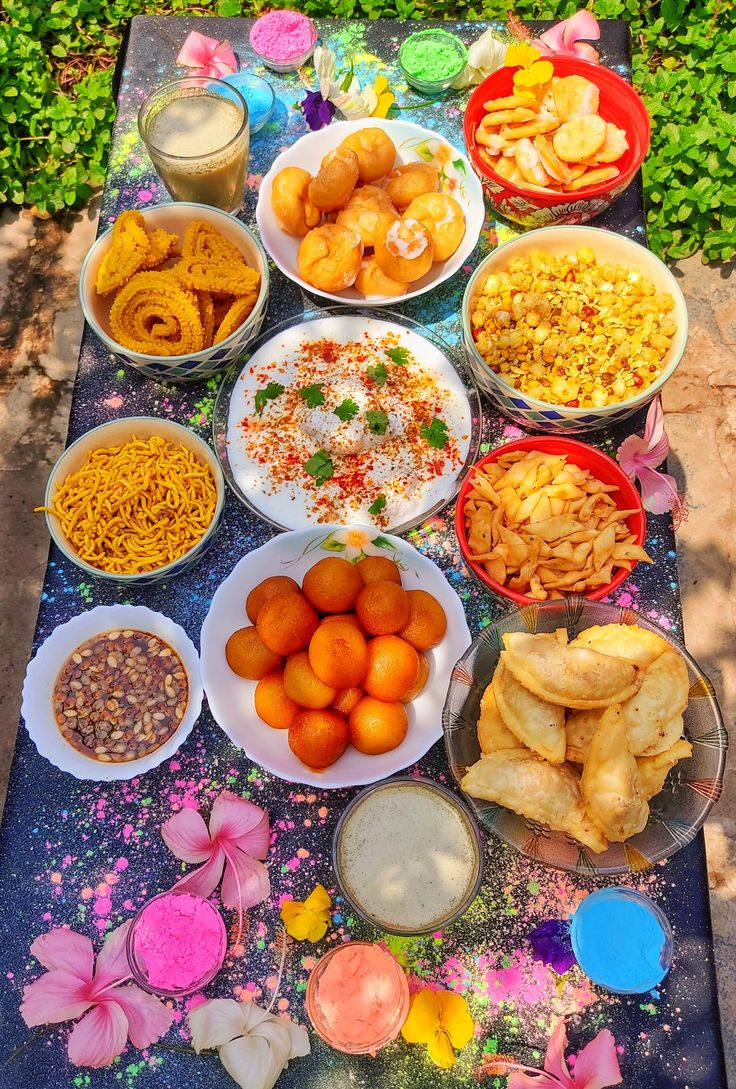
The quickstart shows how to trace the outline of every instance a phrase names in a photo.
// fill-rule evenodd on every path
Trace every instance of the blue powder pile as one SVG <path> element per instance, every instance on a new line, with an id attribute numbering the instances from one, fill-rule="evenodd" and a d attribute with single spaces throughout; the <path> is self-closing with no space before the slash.
<path id="1" fill-rule="evenodd" d="M 273 88 L 266 80 L 246 71 L 242 70 L 231 75 L 225 76 L 224 80 L 236 88 L 246 100 L 249 116 L 249 127 L 251 134 L 258 132 L 267 122 L 273 110 L 275 99 Z"/>
<path id="2" fill-rule="evenodd" d="M 610 888 L 593 893 L 584 900 L 574 915 L 571 926 L 572 943 L 579 965 L 592 981 L 614 991 L 642 993 L 656 986 L 667 974 L 671 957 L 667 953 L 668 937 L 651 901 L 646 897 L 623 888 Z"/>

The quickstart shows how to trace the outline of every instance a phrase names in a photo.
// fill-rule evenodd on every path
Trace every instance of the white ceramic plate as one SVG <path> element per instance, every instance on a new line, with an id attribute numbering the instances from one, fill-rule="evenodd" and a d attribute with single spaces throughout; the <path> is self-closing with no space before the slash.
<path id="1" fill-rule="evenodd" d="M 396 773 L 415 762 L 442 736 L 442 709 L 452 667 L 471 641 L 462 604 L 438 567 L 401 539 L 361 527 L 348 528 L 330 525 L 280 535 L 243 558 L 215 593 L 201 632 L 202 677 L 212 715 L 233 743 L 266 770 L 286 781 L 326 788 L 344 788 L 371 783 Z M 446 611 L 448 626 L 443 642 L 427 654 L 430 665 L 429 681 L 420 695 L 408 706 L 409 728 L 402 744 L 388 753 L 370 757 L 350 747 L 337 762 L 320 773 L 306 767 L 289 749 L 287 731 L 273 729 L 259 719 L 252 705 L 256 682 L 242 679 L 231 671 L 225 659 L 225 645 L 232 632 L 249 624 L 245 611 L 245 599 L 252 588 L 270 575 L 285 574 L 300 582 L 308 569 L 326 555 L 339 555 L 355 561 L 363 555 L 384 555 L 397 561 L 402 566 L 402 583 L 406 589 L 421 588 L 434 595 Z"/>
<path id="2" fill-rule="evenodd" d="M 261 183 L 256 211 L 257 223 L 264 247 L 282 272 L 306 291 L 337 302 L 372 306 L 395 305 L 434 289 L 460 269 L 475 248 L 485 217 L 482 187 L 465 155 L 436 133 L 407 121 L 370 118 L 365 120 L 335 122 L 322 129 L 304 136 L 277 157 Z M 431 162 L 441 170 L 441 189 L 455 198 L 464 210 L 466 222 L 465 236 L 458 250 L 448 259 L 433 266 L 425 276 L 409 286 L 407 293 L 399 298 L 383 297 L 364 298 L 354 287 L 335 295 L 320 291 L 302 279 L 298 274 L 297 255 L 300 240 L 286 234 L 281 228 L 271 208 L 272 183 L 275 177 L 285 167 L 298 166 L 314 174 L 319 171 L 322 159 L 352 133 L 370 127 L 380 128 L 390 136 L 397 148 L 396 165 L 418 162 Z"/>
<path id="3" fill-rule="evenodd" d="M 480 431 L 480 409 L 477 391 L 465 383 L 447 354 L 450 349 L 406 318 L 386 319 L 336 308 L 332 316 L 283 324 L 253 352 L 240 374 L 223 385 L 215 414 L 215 444 L 235 493 L 260 516 L 282 529 L 304 529 L 318 522 L 371 524 L 373 517 L 368 509 L 378 493 L 387 496 L 379 528 L 401 532 L 422 521 L 452 499 L 477 451 Z M 272 471 L 284 469 L 273 455 L 273 440 L 263 453 L 259 444 L 260 429 L 255 430 L 252 442 L 243 431 L 242 421 L 267 423 L 274 412 L 279 412 L 279 402 L 266 405 L 260 418 L 255 413 L 255 393 L 271 380 L 292 388 L 303 345 L 310 342 L 361 343 L 368 337 L 377 343 L 389 334 L 410 352 L 410 368 L 419 364 L 421 374 L 437 383 L 431 399 L 442 406 L 441 415 L 458 449 L 451 457 L 426 445 L 426 465 L 444 458 L 442 472 L 434 478 L 414 471 L 400 436 L 402 427 L 411 429 L 411 422 L 402 421 L 403 403 L 382 391 L 381 407 L 389 414 L 388 444 L 351 455 L 333 455 L 337 470 L 351 464 L 353 470 L 364 469 L 371 484 L 362 496 L 342 491 L 337 483 L 327 481 L 317 489 L 303 486 L 309 480 L 302 471 L 290 470 L 278 484 L 272 483 Z M 361 402 L 375 390 L 369 378 L 366 385 L 352 373 L 342 376 L 331 362 L 324 362 L 316 380 L 323 383 L 327 403 L 303 419 L 320 437 L 307 437 L 290 414 L 278 436 L 278 445 L 300 466 L 327 442 L 325 426 L 340 432 L 363 423 L 360 415 L 352 425 L 341 424 L 330 409 L 349 395 Z M 390 362 L 379 349 L 371 361 Z M 229 395 L 229 406 L 222 403 Z"/>
<path id="4" fill-rule="evenodd" d="M 41 646 L 28 666 L 23 687 L 21 713 L 27 730 L 39 753 L 58 768 L 82 780 L 107 781 L 131 779 L 145 773 L 174 755 L 190 733 L 200 713 L 203 694 L 197 650 L 183 629 L 168 617 L 142 606 L 113 605 L 97 607 L 75 617 L 56 628 Z M 178 654 L 187 674 L 189 689 L 189 702 L 180 726 L 164 745 L 143 758 L 123 763 L 105 763 L 86 756 L 65 741 L 57 726 L 52 709 L 53 688 L 60 670 L 76 648 L 92 637 L 106 632 L 127 629 L 148 632 L 162 639 Z"/>

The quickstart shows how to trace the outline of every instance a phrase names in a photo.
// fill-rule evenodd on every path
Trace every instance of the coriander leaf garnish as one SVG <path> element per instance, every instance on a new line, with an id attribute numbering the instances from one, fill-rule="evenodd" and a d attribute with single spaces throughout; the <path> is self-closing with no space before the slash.
<path id="1" fill-rule="evenodd" d="M 440 418 L 434 417 L 430 425 L 423 425 L 420 429 L 420 435 L 433 447 L 437 449 L 443 449 L 449 440 L 449 437 L 446 424 Z"/>
<path id="2" fill-rule="evenodd" d="M 284 392 L 285 388 L 282 384 L 275 382 L 269 382 L 265 389 L 260 389 L 256 392 L 255 399 L 255 410 L 258 415 L 262 415 L 264 409 L 267 402 L 276 399 Z"/>
<path id="3" fill-rule="evenodd" d="M 379 494 L 368 509 L 368 513 L 375 516 L 379 514 L 386 506 L 387 502 L 385 494 Z"/>
<path id="4" fill-rule="evenodd" d="M 404 347 L 397 347 L 385 350 L 385 355 L 393 361 L 396 365 L 403 366 L 407 364 L 409 356 L 408 350 Z"/>
<path id="5" fill-rule="evenodd" d="M 387 371 L 385 365 L 381 362 L 374 366 L 367 366 L 367 375 L 379 386 L 383 386 L 385 384 L 387 377 Z"/>
<path id="6" fill-rule="evenodd" d="M 304 468 L 307 473 L 315 479 L 315 483 L 320 485 L 332 477 L 334 473 L 334 467 L 329 453 L 325 449 L 320 449 L 310 458 L 304 464 Z"/>
<path id="7" fill-rule="evenodd" d="M 375 434 L 380 435 L 385 434 L 388 424 L 388 418 L 387 414 L 379 410 L 370 410 L 365 413 L 369 431 Z"/>
<path id="8" fill-rule="evenodd" d="M 359 413 L 359 407 L 356 402 L 349 398 L 342 401 L 332 412 L 343 422 L 350 422 Z"/>
<path id="9" fill-rule="evenodd" d="M 316 383 L 300 388 L 298 392 L 300 397 L 304 400 L 309 408 L 315 408 L 325 404 L 325 398 L 322 392 L 323 383 Z"/>

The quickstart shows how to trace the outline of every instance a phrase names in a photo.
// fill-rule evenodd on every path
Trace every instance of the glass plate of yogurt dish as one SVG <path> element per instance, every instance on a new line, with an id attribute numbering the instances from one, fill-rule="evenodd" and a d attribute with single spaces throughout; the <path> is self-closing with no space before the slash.
<path id="1" fill-rule="evenodd" d="M 419 324 L 387 311 L 378 317 L 360 309 L 338 308 L 283 323 L 256 342 L 240 371 L 229 373 L 218 392 L 213 421 L 214 443 L 230 488 L 247 507 L 279 529 L 302 529 L 319 522 L 364 524 L 399 534 L 420 523 L 453 499 L 465 474 L 477 457 L 482 421 L 479 394 L 463 363 L 446 343 Z"/>
<path id="2" fill-rule="evenodd" d="M 344 788 L 376 782 L 414 764 L 442 737 L 442 707 L 453 666 L 471 642 L 463 607 L 441 570 L 404 540 L 365 526 L 326 525 L 282 534 L 242 558 L 216 591 L 201 631 L 201 676 L 212 716 L 234 744 L 253 761 L 283 780 L 325 788 Z M 352 677 L 342 672 L 360 653 L 365 640 L 367 656 Z M 405 593 L 412 604 L 411 620 L 393 614 Z M 340 670 L 341 677 L 322 672 L 321 659 L 336 650 L 327 668 Z M 376 724 L 376 710 L 389 718 Z M 415 615 L 416 599 L 423 608 Z M 262 648 L 259 636 L 270 644 Z"/>

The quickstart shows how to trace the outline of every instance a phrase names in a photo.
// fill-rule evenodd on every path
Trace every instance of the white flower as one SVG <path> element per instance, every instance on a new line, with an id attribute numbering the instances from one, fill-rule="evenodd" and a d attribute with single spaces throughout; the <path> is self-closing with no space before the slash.
<path id="1" fill-rule="evenodd" d="M 317 46 L 313 55 L 313 63 L 319 82 L 322 97 L 331 101 L 347 120 L 357 120 L 371 117 L 378 104 L 378 96 L 373 88 L 361 89 L 360 82 L 354 75 L 347 89 L 343 89 L 340 83 L 336 81 L 336 56 L 330 48 Z"/>
<path id="2" fill-rule="evenodd" d="M 212 999 L 192 1010 L 187 1017 L 193 1045 L 196 1051 L 212 1048 L 218 1049 L 220 1060 L 225 1069 L 242 1089 L 271 1089 L 290 1060 L 310 1054 L 310 1044 L 306 1029 L 284 1018 L 274 1016 L 253 1003 L 241 1003 L 232 999 Z"/>
<path id="3" fill-rule="evenodd" d="M 470 47 L 468 51 L 468 64 L 452 84 L 454 88 L 459 89 L 472 85 L 481 83 L 486 77 L 503 65 L 507 48 L 507 44 L 496 37 L 492 29 L 489 29 L 474 43 Z"/>

